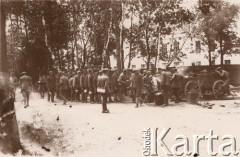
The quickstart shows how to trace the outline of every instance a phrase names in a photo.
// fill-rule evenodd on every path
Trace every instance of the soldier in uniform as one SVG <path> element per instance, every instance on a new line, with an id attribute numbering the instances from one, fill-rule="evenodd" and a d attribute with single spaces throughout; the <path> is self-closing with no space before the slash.
<path id="1" fill-rule="evenodd" d="M 56 89 L 56 79 L 52 71 L 51 72 L 50 70 L 49 75 L 47 79 L 47 83 L 48 93 L 48 101 L 54 102 L 54 97 Z"/>
<path id="2" fill-rule="evenodd" d="M 69 88 L 69 85 L 68 78 L 65 72 L 63 72 L 61 77 L 60 78 L 59 83 L 60 93 L 59 95 L 60 97 L 63 101 L 63 105 L 66 105 L 67 99 L 67 92 Z"/>
<path id="3" fill-rule="evenodd" d="M 135 86 L 135 80 L 134 82 L 135 76 L 135 72 L 133 69 L 132 74 L 130 78 L 130 95 L 132 99 L 132 102 L 135 103 L 136 103 L 136 99 Z"/>
<path id="4" fill-rule="evenodd" d="M 99 76 L 97 69 L 94 73 L 93 82 L 93 92 L 94 102 L 99 102 L 99 96 L 97 90 L 97 82 L 98 74 Z"/>
<path id="5" fill-rule="evenodd" d="M 94 77 L 93 70 L 91 69 L 89 69 L 89 74 L 87 76 L 87 80 L 88 84 L 87 82 L 88 93 L 90 96 L 90 102 L 93 103 L 94 101 Z"/>
<path id="6" fill-rule="evenodd" d="M 168 100 L 169 98 L 170 82 L 170 78 L 171 72 L 170 74 L 169 69 L 167 66 L 165 71 L 164 69 L 161 73 L 161 87 L 164 98 L 164 105 L 162 106 L 168 106 L 169 104 Z"/>
<path id="7" fill-rule="evenodd" d="M 114 102 L 118 102 L 119 101 L 118 98 L 118 89 L 119 89 L 118 85 L 119 71 L 118 73 L 117 69 L 114 69 L 112 76 L 112 93 L 114 98 Z"/>
<path id="8" fill-rule="evenodd" d="M 139 70 L 134 70 L 134 75 L 132 85 L 132 90 L 134 90 L 134 98 L 136 98 L 135 103 L 136 101 L 136 106 L 135 106 L 136 108 L 140 106 L 138 105 L 142 103 L 141 95 L 142 97 L 142 90 L 144 85 L 143 83 L 143 79 L 142 75 L 141 75 Z"/>
<path id="9" fill-rule="evenodd" d="M 152 80 L 150 76 L 151 74 L 150 70 L 149 72 L 148 70 L 143 78 L 143 82 L 144 96 L 144 100 L 148 100 L 149 96 L 152 91 Z"/>
<path id="10" fill-rule="evenodd" d="M 82 101 L 83 103 L 87 102 L 87 96 L 86 98 L 87 94 L 86 92 L 87 92 L 86 82 L 85 82 L 87 78 L 87 71 L 88 70 L 84 69 L 82 74 L 80 78 L 80 82 L 81 90 L 82 94 L 81 92 Z"/>
<path id="11" fill-rule="evenodd" d="M 73 71 L 71 75 L 70 73 L 69 82 L 69 90 L 70 94 L 69 92 L 70 96 L 69 94 L 69 100 L 72 101 L 74 100 L 74 90 L 73 83 L 74 77 L 75 75 Z"/>
<path id="12" fill-rule="evenodd" d="M 29 75 L 28 77 L 26 72 L 22 72 L 23 76 L 21 78 L 20 76 L 19 84 L 21 88 L 21 92 L 23 96 L 24 100 L 24 108 L 30 107 L 29 106 L 29 100 L 30 92 L 32 89 L 32 80 L 30 76 Z"/>
<path id="13" fill-rule="evenodd" d="M 218 77 L 221 77 L 224 82 L 223 87 L 226 92 L 230 95 L 229 85 L 230 83 L 229 72 L 228 72 L 220 67 L 219 67 L 215 69 L 216 73 L 220 76 Z"/>
<path id="14" fill-rule="evenodd" d="M 74 98 L 75 102 L 80 101 L 81 88 L 80 83 L 81 71 L 77 71 L 77 73 L 73 78 L 73 84 L 74 94 Z"/>
<path id="15" fill-rule="evenodd" d="M 40 96 L 43 100 L 44 98 L 46 84 L 46 79 L 45 75 L 39 75 L 39 80 L 38 82 L 39 86 L 39 90 Z"/>
<path id="16" fill-rule="evenodd" d="M 174 71 L 174 73 L 171 79 L 170 80 L 171 84 L 172 82 L 172 93 L 175 97 L 175 103 L 179 103 L 180 100 L 181 102 L 181 99 L 179 95 L 180 90 L 182 85 L 183 77 L 184 76 L 180 74 L 176 68 Z"/>
<path id="17" fill-rule="evenodd" d="M 107 72 L 108 74 L 108 69 L 103 69 L 102 71 L 102 75 L 98 77 L 97 81 L 97 85 L 98 91 L 102 96 L 103 99 L 102 104 L 102 113 L 109 113 L 109 110 L 107 108 L 107 102 L 108 94 L 110 90 L 109 85 L 109 78 Z"/>
<path id="18" fill-rule="evenodd" d="M 127 75 L 126 77 L 127 73 L 127 71 L 125 68 L 122 73 L 120 75 L 118 79 L 119 89 L 120 102 L 123 102 L 124 96 L 124 94 L 126 90 L 127 80 Z"/>

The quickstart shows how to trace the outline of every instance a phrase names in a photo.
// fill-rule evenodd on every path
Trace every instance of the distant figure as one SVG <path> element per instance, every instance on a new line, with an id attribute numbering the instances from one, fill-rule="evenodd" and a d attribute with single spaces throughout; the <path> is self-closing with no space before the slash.
<path id="1" fill-rule="evenodd" d="M 22 72 L 22 75 L 24 76 L 20 77 L 19 83 L 21 90 L 22 96 L 23 94 L 24 102 L 24 108 L 30 107 L 29 106 L 29 100 L 30 92 L 32 89 L 32 80 L 30 76 L 29 75 L 28 77 L 26 72 Z"/>
<path id="2" fill-rule="evenodd" d="M 134 97 L 136 100 L 135 99 L 136 105 L 135 107 L 137 107 L 135 108 L 139 107 L 139 106 L 142 102 L 142 97 L 141 99 L 142 94 L 142 90 L 144 85 L 143 80 L 143 79 L 142 75 L 141 75 L 139 70 L 135 70 L 134 72 L 134 76 L 132 84 L 132 90 L 134 90 Z"/>
<path id="3" fill-rule="evenodd" d="M 97 70 L 95 70 L 93 80 L 93 89 L 94 101 L 95 103 L 99 102 L 99 95 L 97 91 L 97 79 L 99 74 Z"/>
<path id="4" fill-rule="evenodd" d="M 112 89 L 114 100 L 114 102 L 119 102 L 118 97 L 118 93 L 119 87 L 118 83 L 119 73 L 117 69 L 114 69 L 112 76 Z"/>
<path id="5" fill-rule="evenodd" d="M 151 72 L 149 71 L 148 70 L 143 78 L 143 89 L 144 93 L 143 91 L 144 101 L 145 99 L 148 103 L 149 101 L 150 93 L 151 95 L 153 91 L 152 87 L 152 83 Z"/>
<path id="6" fill-rule="evenodd" d="M 60 97 L 63 101 L 63 105 L 66 105 L 67 99 L 67 93 L 69 86 L 68 78 L 65 72 L 63 72 L 61 77 L 60 78 L 59 83 L 60 93 L 59 95 Z"/>
<path id="7" fill-rule="evenodd" d="M 86 103 L 87 101 L 87 89 L 86 85 L 87 79 L 87 71 L 88 70 L 84 69 L 82 74 L 80 78 L 80 83 L 81 89 L 82 90 L 81 93 L 82 91 L 81 96 L 82 103 Z"/>
<path id="8" fill-rule="evenodd" d="M 171 79 L 170 80 L 171 84 L 172 82 L 172 92 L 175 97 L 175 103 L 179 103 L 180 99 L 181 101 L 179 94 L 181 93 L 179 93 L 181 88 L 183 79 L 183 75 L 177 72 L 179 71 L 176 69 L 175 68 L 174 73 Z"/>
<path id="9" fill-rule="evenodd" d="M 72 103 L 74 100 L 74 89 L 73 85 L 74 75 L 76 74 L 72 73 L 69 77 L 69 81 L 68 79 L 69 83 L 69 99 Z"/>
<path id="10" fill-rule="evenodd" d="M 50 70 L 49 75 L 47 78 L 47 82 L 48 96 L 48 101 L 54 102 L 54 97 L 56 90 L 56 77 L 54 75 L 52 71 L 51 72 Z"/>
<path id="11" fill-rule="evenodd" d="M 169 71 L 168 66 L 165 71 L 164 69 L 161 74 L 161 87 L 164 98 L 164 105 L 162 106 L 167 106 L 169 105 L 168 101 L 169 97 L 170 83 L 170 77 L 171 73 Z"/>
<path id="12" fill-rule="evenodd" d="M 43 100 L 44 98 L 46 84 L 46 77 L 44 75 L 40 75 L 39 78 L 38 82 L 39 86 L 39 90 L 40 96 Z"/>
<path id="13" fill-rule="evenodd" d="M 102 75 L 98 77 L 97 82 L 97 87 L 98 93 L 100 93 L 101 94 L 103 99 L 102 104 L 102 113 L 109 113 L 109 110 L 107 108 L 107 100 L 110 89 L 109 86 L 109 77 L 107 76 L 108 70 L 109 69 L 103 69 L 102 71 Z"/>
<path id="14" fill-rule="evenodd" d="M 215 69 L 216 73 L 221 77 L 224 82 L 223 87 L 225 91 L 227 91 L 228 94 L 230 94 L 229 85 L 230 84 L 229 71 L 228 73 L 225 69 L 224 71 L 221 67 L 219 67 Z"/>
<path id="15" fill-rule="evenodd" d="M 77 73 L 73 78 L 73 82 L 74 94 L 74 98 L 75 102 L 79 102 L 80 100 L 81 89 L 80 84 L 81 71 L 77 71 Z"/>
<path id="16" fill-rule="evenodd" d="M 11 77 L 10 76 L 10 81 L 11 85 L 14 90 L 15 92 L 18 85 L 18 79 L 17 78 L 13 73 Z"/>
<path id="17" fill-rule="evenodd" d="M 89 69 L 89 74 L 87 76 L 87 80 L 88 84 L 87 82 L 88 88 L 87 86 L 88 90 L 88 94 L 90 95 L 90 102 L 93 103 L 94 103 L 94 74 L 92 69 Z"/>
<path id="18" fill-rule="evenodd" d="M 13 90 L 13 96 L 15 100 L 15 93 L 18 85 L 18 81 L 17 77 L 13 74 L 12 75 L 10 78 L 10 84 Z"/>
<path id="19" fill-rule="evenodd" d="M 124 98 L 124 94 L 126 90 L 127 82 L 128 81 L 127 78 L 127 71 L 125 68 L 122 73 L 120 75 L 118 79 L 119 90 L 119 94 L 120 102 L 123 102 Z"/>

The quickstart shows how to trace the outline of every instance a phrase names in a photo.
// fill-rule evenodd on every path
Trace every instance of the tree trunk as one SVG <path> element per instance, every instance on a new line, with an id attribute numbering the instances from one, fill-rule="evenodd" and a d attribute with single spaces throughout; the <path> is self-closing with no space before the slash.
<path id="1" fill-rule="evenodd" d="M 0 28 L 1 26 L 0 31 L 0 72 L 8 72 L 8 69 L 7 54 L 6 37 L 6 28 L 5 30 L 6 22 L 6 15 L 4 9 L 4 4 L 2 3 L 5 3 L 1 0 L 0 5 Z"/>
<path id="2" fill-rule="evenodd" d="M 75 69 L 74 66 L 74 45 L 72 40 L 71 43 L 72 47 L 71 45 L 72 50 L 71 57 L 72 67 L 73 71 Z"/>
<path id="3" fill-rule="evenodd" d="M 128 68 L 130 68 L 131 64 L 132 56 L 132 32 L 133 18 L 133 11 L 132 9 L 131 15 L 131 19 L 130 32 L 130 43 L 129 56 Z"/>
<path id="4" fill-rule="evenodd" d="M 209 57 L 208 55 L 209 59 L 208 58 L 209 61 L 209 66 L 211 67 L 212 66 L 211 53 L 211 42 L 209 36 L 207 37 L 208 43 L 208 53 Z"/>
<path id="5" fill-rule="evenodd" d="M 147 66 L 146 64 L 147 68 L 148 69 L 149 69 L 150 59 L 151 59 L 150 55 L 149 44 L 148 38 L 147 34 L 148 36 L 148 31 L 146 27 L 146 32 L 145 36 L 147 51 Z"/>
<path id="6" fill-rule="evenodd" d="M 76 53 L 76 57 L 77 67 L 80 68 L 79 61 L 79 53 L 77 45 L 77 30 L 76 26 L 77 28 L 76 24 L 76 20 L 75 22 L 76 18 L 76 14 L 75 7 L 73 4 L 73 22 L 74 36 L 74 42 Z"/>
<path id="7" fill-rule="evenodd" d="M 220 37 L 220 49 L 221 61 L 221 65 L 222 67 L 224 63 L 222 62 L 224 62 L 224 58 L 223 45 L 222 40 L 223 42 L 222 37 Z"/>
<path id="8" fill-rule="evenodd" d="M 119 73 L 120 73 L 121 70 L 122 70 L 121 68 L 123 67 L 121 66 L 121 37 L 120 37 L 120 28 L 119 28 L 119 23 L 122 20 L 118 18 L 115 18 L 113 19 L 114 20 L 114 25 L 115 25 L 116 45 L 118 45 L 116 46 L 116 59 L 117 59 L 117 69 Z M 118 7 L 119 6 L 118 3 L 115 3 L 115 2 L 112 3 L 114 7 L 113 7 L 113 11 L 112 14 L 114 14 L 114 17 L 118 17 L 118 15 L 117 14 L 119 13 L 117 12 Z M 110 15 L 113 16 L 113 15 Z M 111 18 L 112 19 L 112 17 Z M 117 5 L 117 6 L 116 5 Z"/>

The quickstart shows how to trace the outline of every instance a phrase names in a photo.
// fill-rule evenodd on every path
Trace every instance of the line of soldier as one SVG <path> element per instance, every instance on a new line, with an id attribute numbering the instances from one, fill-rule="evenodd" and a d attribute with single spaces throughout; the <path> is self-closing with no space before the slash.
<path id="1" fill-rule="evenodd" d="M 109 102 L 125 102 L 125 95 L 129 94 L 132 98 L 132 102 L 136 103 L 136 108 L 141 103 L 149 101 L 149 97 L 153 95 L 153 93 L 157 91 L 162 90 L 165 98 L 165 105 L 168 105 L 168 101 L 169 94 L 170 86 L 170 81 L 173 82 L 174 94 L 177 100 L 175 101 L 180 101 L 179 92 L 180 84 L 182 77 L 176 70 L 173 76 L 171 79 L 172 74 L 167 70 L 163 70 L 157 71 L 155 77 L 157 76 L 159 78 L 158 84 L 154 86 L 153 80 L 153 76 L 151 71 L 145 71 L 141 72 L 138 70 L 124 69 L 121 73 L 115 69 L 108 71 L 110 93 L 108 93 L 108 98 Z M 66 104 L 67 101 L 73 101 L 85 103 L 89 101 L 91 103 L 100 102 L 101 99 L 97 90 L 97 78 L 102 75 L 100 69 L 87 68 L 89 69 L 78 70 L 74 72 L 68 72 L 64 71 L 57 73 L 55 76 L 51 70 L 48 77 L 40 76 L 39 79 L 39 84 L 40 94 L 43 99 L 44 95 L 44 86 L 46 86 L 48 90 L 48 101 L 54 102 L 54 93 L 57 92 L 57 97 L 63 100 L 63 104 Z"/>

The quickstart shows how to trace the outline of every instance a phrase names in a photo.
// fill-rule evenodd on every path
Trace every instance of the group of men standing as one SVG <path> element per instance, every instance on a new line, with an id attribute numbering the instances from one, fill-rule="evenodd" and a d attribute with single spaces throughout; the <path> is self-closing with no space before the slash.
<path id="1" fill-rule="evenodd" d="M 132 102 L 136 103 L 136 108 L 140 106 L 143 103 L 149 101 L 149 97 L 153 95 L 158 92 L 162 93 L 164 101 L 163 102 L 163 106 L 169 105 L 169 101 L 170 93 L 175 97 L 175 102 L 178 103 L 181 99 L 179 95 L 182 87 L 182 83 L 184 78 L 182 74 L 179 73 L 177 69 L 170 70 L 169 68 L 163 69 L 158 69 L 154 74 L 150 71 L 141 71 L 138 69 L 125 69 L 122 71 L 117 70 L 86 68 L 87 69 L 78 70 L 71 72 L 62 71 L 54 74 L 51 70 L 48 75 L 39 75 L 38 88 L 41 98 L 45 98 L 44 97 L 45 90 L 47 93 L 48 101 L 54 102 L 55 93 L 59 99 L 63 100 L 63 105 L 66 105 L 67 101 L 72 101 L 86 103 L 88 102 L 93 103 L 97 103 L 102 102 L 103 106 L 103 113 L 109 113 L 109 110 L 107 108 L 107 101 L 112 102 L 112 96 L 115 102 L 124 102 L 126 94 L 132 97 Z M 33 87 L 31 77 L 27 76 L 27 72 L 23 72 L 20 78 L 19 82 L 24 99 L 25 107 L 29 107 L 29 94 Z M 215 70 L 218 74 L 227 78 L 226 85 L 229 81 L 229 78 L 225 71 L 219 68 Z M 154 84 L 154 79 L 156 80 Z"/>

